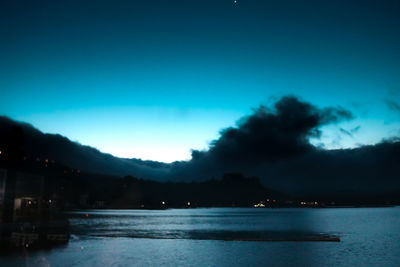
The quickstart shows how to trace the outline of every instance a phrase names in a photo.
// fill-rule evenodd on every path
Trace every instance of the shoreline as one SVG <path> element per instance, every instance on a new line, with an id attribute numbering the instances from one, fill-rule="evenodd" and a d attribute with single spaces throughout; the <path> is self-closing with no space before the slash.
<path id="1" fill-rule="evenodd" d="M 65 213 L 72 212 L 86 211 L 109 210 L 144 210 L 148 211 L 153 210 L 158 210 L 156 211 L 164 210 L 179 209 L 177 210 L 200 209 L 212 209 L 221 208 L 244 209 L 261 209 L 259 210 L 268 209 L 321 209 L 330 208 L 328 209 L 335 208 L 375 208 L 389 208 L 400 207 L 400 205 L 343 205 L 337 206 L 319 206 L 315 207 L 311 206 L 286 206 L 264 207 L 251 207 L 253 206 L 245 207 L 219 206 L 210 206 L 204 207 L 200 206 L 196 207 L 181 207 L 155 208 L 108 208 L 110 207 L 102 208 L 80 208 L 70 209 L 64 210 Z"/>

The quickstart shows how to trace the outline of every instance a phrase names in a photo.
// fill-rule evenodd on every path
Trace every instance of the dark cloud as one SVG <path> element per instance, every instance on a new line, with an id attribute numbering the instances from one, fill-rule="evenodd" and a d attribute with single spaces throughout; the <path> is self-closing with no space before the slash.
<path id="1" fill-rule="evenodd" d="M 372 194 L 400 192 L 400 143 L 392 139 L 379 144 L 350 149 L 329 150 L 311 145 L 309 138 L 320 135 L 320 127 L 330 123 L 335 123 L 353 118 L 351 112 L 340 107 L 332 108 L 319 108 L 293 97 L 285 97 L 276 102 L 273 108 L 261 107 L 255 110 L 253 114 L 240 120 L 236 127 L 228 128 L 222 131 L 219 139 L 215 140 L 207 151 L 193 151 L 193 157 L 191 161 L 176 165 L 171 172 L 173 179 L 206 179 L 210 177 L 217 177 L 226 172 L 240 172 L 253 176 L 258 176 L 266 186 L 276 190 L 300 196 L 324 195 L 329 196 L 336 195 L 352 197 L 362 194 Z M 360 125 L 349 130 L 341 129 L 351 137 L 360 130 Z"/>
<path id="2" fill-rule="evenodd" d="M 339 131 L 344 134 L 352 138 L 353 138 L 353 134 L 349 131 L 344 129 L 345 128 L 340 128 Z"/>
<path id="3" fill-rule="evenodd" d="M 32 157 L 47 158 L 87 172 L 100 173 L 114 175 L 125 175 L 134 174 L 138 176 L 147 177 L 153 179 L 157 177 L 165 175 L 166 170 L 170 166 L 164 163 L 149 161 L 143 161 L 139 159 L 128 159 L 118 158 L 106 153 L 103 153 L 92 147 L 82 145 L 71 141 L 67 138 L 58 134 L 45 134 L 36 129 L 32 125 L 25 123 L 17 122 L 0 115 L 0 149 L 7 147 L 10 141 L 15 139 L 15 129 L 20 129 L 22 137 L 19 138 L 20 149 L 28 156 Z"/>
<path id="4" fill-rule="evenodd" d="M 143 178 L 164 181 L 198 181 L 221 177 L 225 173 L 241 173 L 247 176 L 258 176 L 266 187 L 282 192 L 300 196 L 326 195 L 357 196 L 361 194 L 385 194 L 400 193 L 400 143 L 397 137 L 378 144 L 349 149 L 328 150 L 311 144 L 309 138 L 321 136 L 320 127 L 325 125 L 351 119 L 353 114 L 344 108 L 338 107 L 319 108 L 309 103 L 304 102 L 293 96 L 282 97 L 271 107 L 260 106 L 250 115 L 239 120 L 236 126 L 222 130 L 218 139 L 212 142 L 208 150 L 204 151 L 193 150 L 191 161 L 174 162 L 170 164 L 134 159 L 117 158 L 87 146 L 82 146 L 59 135 L 44 134 L 27 124 L 19 123 L 0 116 L 0 150 L 8 142 L 7 135 L 13 127 L 21 127 L 24 136 L 23 148 L 26 153 L 32 156 L 47 157 L 63 163 L 89 172 L 119 175 L 131 175 Z M 361 128 L 358 126 L 352 129 L 340 131 L 353 135 Z"/>
<path id="5" fill-rule="evenodd" d="M 355 133 L 356 133 L 360 130 L 361 126 L 357 126 L 353 128 L 349 131 L 354 134 Z"/>
<path id="6" fill-rule="evenodd" d="M 357 196 L 361 194 L 377 194 L 400 193 L 400 156 L 400 143 L 393 140 L 378 144 L 351 149 L 325 150 L 315 150 L 291 161 L 286 161 L 278 165 L 265 166 L 258 171 L 265 174 L 267 169 L 270 177 L 263 176 L 265 183 L 270 185 L 277 189 L 299 195 L 338 195 Z M 275 177 L 279 177 L 278 181 Z"/>
<path id="7" fill-rule="evenodd" d="M 308 103 L 303 102 L 292 96 L 288 96 L 281 99 L 275 103 L 274 108 L 270 110 L 264 106 L 260 106 L 253 114 L 240 120 L 236 126 L 222 130 L 220 138 L 212 142 L 210 148 L 207 152 L 193 151 L 192 156 L 194 161 L 209 157 L 213 161 L 223 164 L 234 164 L 238 162 L 243 163 L 247 162 L 254 163 L 269 161 L 276 161 L 302 154 L 316 148 L 308 142 L 310 137 L 320 137 L 319 127 L 330 123 L 334 123 L 353 118 L 351 112 L 340 107 L 320 109 Z"/>
<path id="8" fill-rule="evenodd" d="M 349 130 L 347 130 L 343 128 L 339 128 L 339 130 L 341 133 L 346 135 L 352 138 L 354 137 L 354 134 L 358 132 L 360 128 L 360 126 L 356 126 L 358 127 L 355 127 Z"/>

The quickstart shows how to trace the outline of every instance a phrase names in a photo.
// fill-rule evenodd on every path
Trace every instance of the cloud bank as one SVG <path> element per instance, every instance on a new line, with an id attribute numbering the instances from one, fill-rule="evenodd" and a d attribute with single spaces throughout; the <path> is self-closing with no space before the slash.
<path id="1" fill-rule="evenodd" d="M 16 126 L 22 129 L 24 142 L 22 149 L 29 155 L 50 158 L 83 171 L 124 176 L 128 175 L 161 181 L 197 181 L 220 177 L 225 173 L 237 172 L 249 176 L 257 176 L 269 188 L 297 196 L 338 195 L 346 196 L 357 195 L 372 195 L 400 193 L 400 143 L 398 139 L 386 140 L 381 143 L 352 149 L 328 150 L 317 147 L 310 143 L 310 138 L 321 136 L 321 126 L 352 119 L 354 114 L 342 107 L 330 107 L 320 108 L 292 96 L 284 96 L 271 107 L 261 106 L 254 110 L 252 114 L 239 120 L 236 126 L 225 129 L 220 132 L 220 137 L 212 142 L 208 150 L 204 151 L 192 150 L 192 160 L 168 164 L 159 162 L 117 158 L 101 152 L 96 149 L 75 143 L 60 135 L 44 134 L 27 124 L 16 122 L 4 117 L 0 117 L 0 149 L 6 145 L 11 129 Z M 350 134 L 359 131 L 357 127 L 349 131 L 345 130 Z"/>
<path id="2" fill-rule="evenodd" d="M 194 150 L 192 153 L 192 161 L 209 160 L 225 165 L 236 164 L 255 164 L 282 160 L 301 155 L 316 148 L 309 141 L 310 137 L 319 137 L 321 134 L 319 127 L 328 124 L 350 119 L 353 117 L 352 113 L 340 107 L 319 109 L 308 103 L 302 102 L 295 97 L 292 96 L 288 97 L 284 97 L 275 103 L 273 111 L 264 106 L 260 106 L 252 115 L 241 119 L 238 123 L 237 127 L 233 127 L 222 130 L 220 138 L 213 141 L 208 151 L 200 151 Z"/>
<path id="3" fill-rule="evenodd" d="M 239 172 L 260 177 L 264 184 L 274 189 L 295 195 L 332 195 L 381 194 L 400 192 L 400 143 L 395 140 L 387 140 L 379 144 L 351 149 L 329 150 L 316 147 L 310 143 L 310 137 L 317 137 L 321 135 L 320 127 L 329 124 L 351 119 L 354 117 L 351 112 L 341 107 L 318 108 L 312 104 L 304 102 L 293 96 L 286 96 L 277 101 L 272 108 L 262 106 L 255 110 L 252 115 L 241 119 L 236 126 L 222 130 L 219 138 L 211 143 L 209 150 L 205 151 L 192 151 L 192 161 L 178 164 L 172 170 L 171 174 L 173 179 L 185 180 L 190 179 L 202 179 L 214 176 L 218 177 L 226 172 Z M 358 131 L 359 127 L 347 131 L 351 136 Z"/>

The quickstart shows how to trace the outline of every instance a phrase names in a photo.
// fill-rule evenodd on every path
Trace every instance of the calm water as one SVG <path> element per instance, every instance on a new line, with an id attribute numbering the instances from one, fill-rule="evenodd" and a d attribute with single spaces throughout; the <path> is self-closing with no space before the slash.
<path id="1" fill-rule="evenodd" d="M 72 236 L 68 246 L 41 251 L 29 252 L 0 257 L 0 266 L 158 266 L 356 266 L 400 266 L 400 207 L 388 208 L 298 209 L 236 209 L 224 208 L 150 211 L 143 210 L 93 211 L 74 212 L 70 214 L 70 219 Z M 282 241 L 276 242 L 271 240 L 317 239 L 336 235 L 341 238 L 341 242 L 292 242 Z"/>

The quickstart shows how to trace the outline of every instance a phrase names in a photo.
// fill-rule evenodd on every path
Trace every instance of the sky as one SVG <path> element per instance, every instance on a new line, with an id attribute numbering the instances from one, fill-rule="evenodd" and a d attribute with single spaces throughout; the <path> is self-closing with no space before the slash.
<path id="1" fill-rule="evenodd" d="M 221 129 L 234 125 L 236 121 L 261 105 L 269 106 L 284 95 L 294 95 L 319 107 L 343 107 L 355 114 L 352 120 L 323 127 L 321 137 L 311 142 L 329 149 L 354 147 L 364 144 L 373 144 L 400 134 L 400 1 L 260 1 L 252 0 L 154 1 L 8 1 L 0 1 L 0 114 L 18 120 L 28 122 L 46 133 L 59 133 L 75 141 L 121 157 L 148 159 L 166 162 L 190 159 L 191 149 L 206 150 L 210 142 L 218 137 Z"/>

